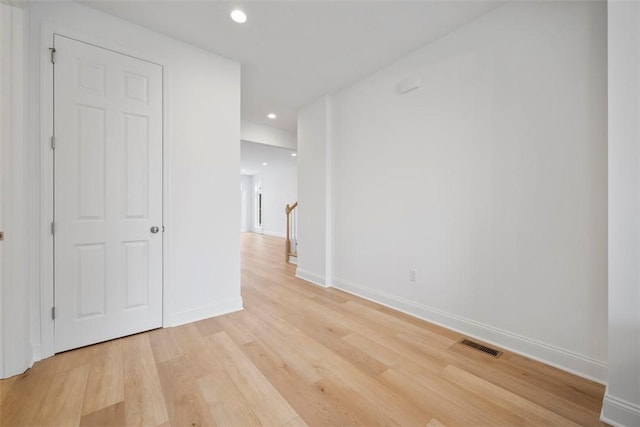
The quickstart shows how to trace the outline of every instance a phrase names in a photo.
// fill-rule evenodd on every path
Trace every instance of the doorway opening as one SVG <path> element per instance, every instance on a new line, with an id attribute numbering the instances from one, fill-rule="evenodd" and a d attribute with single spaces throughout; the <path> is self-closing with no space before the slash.
<path id="1" fill-rule="evenodd" d="M 241 207 L 240 211 L 241 219 L 241 232 L 255 233 L 278 237 L 282 239 L 282 250 L 284 254 L 288 226 L 292 227 L 290 215 L 288 224 L 286 209 L 287 205 L 293 205 L 297 199 L 297 154 L 295 150 L 258 143 L 245 141 L 241 141 L 241 168 L 240 175 Z"/>

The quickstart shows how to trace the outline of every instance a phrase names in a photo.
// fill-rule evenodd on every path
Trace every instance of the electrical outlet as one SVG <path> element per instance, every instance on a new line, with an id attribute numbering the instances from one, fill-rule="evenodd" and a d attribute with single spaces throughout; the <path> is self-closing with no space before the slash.
<path id="1" fill-rule="evenodd" d="M 416 282 L 417 280 L 417 273 L 415 269 L 409 269 L 409 281 L 412 282 Z"/>

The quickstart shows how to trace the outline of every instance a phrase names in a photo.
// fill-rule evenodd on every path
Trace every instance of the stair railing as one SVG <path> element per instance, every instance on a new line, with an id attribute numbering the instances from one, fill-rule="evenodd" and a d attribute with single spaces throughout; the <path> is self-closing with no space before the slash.
<path id="1" fill-rule="evenodd" d="M 286 254 L 286 260 L 288 263 L 291 257 L 297 257 L 297 209 L 298 203 L 297 201 L 291 205 L 287 204 L 285 209 L 286 217 L 286 244 L 285 248 Z"/>

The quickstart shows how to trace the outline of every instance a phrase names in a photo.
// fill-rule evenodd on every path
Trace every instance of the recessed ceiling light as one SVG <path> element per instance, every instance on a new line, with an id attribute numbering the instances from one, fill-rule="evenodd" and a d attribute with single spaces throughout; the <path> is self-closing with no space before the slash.
<path id="1" fill-rule="evenodd" d="M 291 153 L 292 158 L 293 157 L 296 157 L 297 155 L 297 153 L 293 152 L 295 153 Z"/>
<path id="2" fill-rule="evenodd" d="M 247 16 L 242 10 L 236 9 L 231 12 L 230 16 L 234 22 L 239 23 L 245 23 L 247 19 Z"/>
<path id="3" fill-rule="evenodd" d="M 263 166 L 267 166 L 269 164 L 265 162 L 262 163 Z"/>
<path id="4" fill-rule="evenodd" d="M 266 116 L 270 119 L 272 119 L 272 120 L 277 118 L 277 115 L 274 113 L 270 113 Z"/>

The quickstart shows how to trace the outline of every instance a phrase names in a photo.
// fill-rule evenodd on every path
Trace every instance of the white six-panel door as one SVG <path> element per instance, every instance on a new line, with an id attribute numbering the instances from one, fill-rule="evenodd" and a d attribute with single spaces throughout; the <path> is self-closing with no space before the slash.
<path id="1" fill-rule="evenodd" d="M 55 35 L 54 103 L 55 148 L 54 153 L 55 351 L 59 352 L 162 326 L 162 66 L 61 36 Z M 158 227 L 158 232 L 152 232 L 152 227 Z"/>

